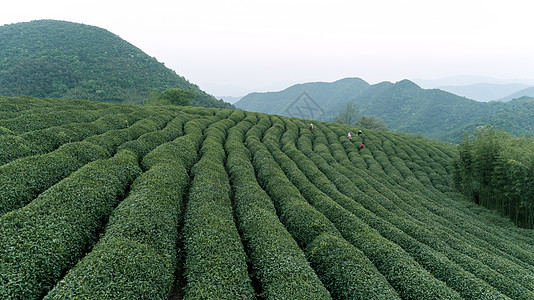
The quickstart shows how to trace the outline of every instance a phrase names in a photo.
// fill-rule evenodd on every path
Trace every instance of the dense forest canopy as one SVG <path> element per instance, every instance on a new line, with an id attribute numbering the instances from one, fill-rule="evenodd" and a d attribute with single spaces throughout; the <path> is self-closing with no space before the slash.
<path id="1" fill-rule="evenodd" d="M 494 130 L 491 126 L 478 127 L 474 136 L 465 135 L 453 163 L 455 170 L 453 178 L 457 188 L 476 203 L 498 211 L 503 215 L 509 216 L 516 224 L 529 228 L 534 228 L 534 138 L 517 138 L 506 132 Z"/>
<path id="2" fill-rule="evenodd" d="M 191 105 L 196 106 L 231 108 L 230 104 L 216 99 L 174 72 L 163 64 L 113 33 L 98 27 L 64 21 L 46 20 L 40 20 L 29 22 L 0 26 L 0 96 L 20 96 L 24 95 L 45 98 L 75 98 L 117 103 L 142 104 L 152 91 L 162 92 L 171 88 L 191 90 L 196 96 Z"/>

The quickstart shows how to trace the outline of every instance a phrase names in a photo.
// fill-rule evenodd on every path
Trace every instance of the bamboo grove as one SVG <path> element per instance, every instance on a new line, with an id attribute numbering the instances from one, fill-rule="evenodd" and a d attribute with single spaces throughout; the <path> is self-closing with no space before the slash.
<path id="1" fill-rule="evenodd" d="M 454 181 L 459 190 L 478 204 L 497 211 L 501 214 L 509 217 L 518 225 L 530 229 L 534 227 L 534 139 L 523 137 L 519 138 L 500 130 L 496 130 L 490 126 L 477 128 L 474 138 L 465 133 L 463 142 L 458 146 L 458 153 L 454 160 Z"/>
<path id="2" fill-rule="evenodd" d="M 358 132 L 357 128 L 337 124 L 316 122 L 312 133 L 307 120 L 229 109 L 178 107 L 145 107 L 60 99 L 0 98 L 0 299 L 448 299 L 534 299 L 534 232 L 513 225 L 512 221 L 489 209 L 477 205 L 456 190 L 454 184 L 466 184 L 460 169 L 455 146 L 410 135 L 366 130 L 349 141 L 347 132 Z M 477 139 L 462 145 L 459 157 L 477 162 L 478 153 L 464 149 L 484 149 Z M 525 157 L 518 152 L 515 162 L 528 165 Z M 479 195 L 490 192 L 478 186 Z M 362 140 L 366 147 L 359 150 Z"/>

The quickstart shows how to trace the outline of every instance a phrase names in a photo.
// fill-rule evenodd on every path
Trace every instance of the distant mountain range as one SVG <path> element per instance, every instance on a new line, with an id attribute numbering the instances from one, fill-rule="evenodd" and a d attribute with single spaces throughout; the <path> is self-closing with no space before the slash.
<path id="1" fill-rule="evenodd" d="M 192 106 L 232 108 L 231 104 L 218 100 L 150 56 L 118 36 L 102 28 L 71 22 L 51 20 L 40 20 L 0 26 L 0 96 L 31 96 L 43 98 L 66 98 L 85 99 L 117 103 L 140 104 L 154 91 L 160 92 L 170 88 L 180 88 L 194 91 L 195 97 Z"/>
<path id="2" fill-rule="evenodd" d="M 526 88 L 507 96 L 499 99 L 499 101 L 506 102 L 511 100 L 516 99 L 523 97 L 534 97 L 534 86 L 531 87 L 527 88 Z"/>
<path id="3" fill-rule="evenodd" d="M 517 83 L 513 84 L 500 84 L 480 83 L 475 84 L 458 86 L 442 86 L 436 87 L 442 90 L 450 92 L 455 94 L 461 96 L 478 101 L 486 102 L 493 101 L 502 101 L 504 102 L 519 98 L 522 96 L 534 96 L 534 92 L 529 95 L 528 88 L 532 88 L 530 85 Z"/>
<path id="4" fill-rule="evenodd" d="M 502 128 L 516 135 L 534 135 L 534 100 L 527 98 L 523 98 L 506 103 L 500 102 L 479 102 L 438 89 L 423 89 L 413 82 L 408 80 L 403 80 L 396 83 L 384 82 L 372 85 L 359 78 L 347 78 L 330 83 L 318 82 L 294 85 L 282 91 L 265 93 L 251 93 L 234 104 L 237 108 L 253 111 L 327 121 L 331 120 L 338 112 L 344 108 L 347 102 L 353 102 L 358 106 L 361 115 L 378 117 L 392 130 L 421 134 L 430 137 L 455 142 L 459 141 L 464 130 L 469 130 L 478 126 L 489 124 Z"/>
<path id="5" fill-rule="evenodd" d="M 443 90 L 474 100 L 483 102 L 496 101 L 500 101 L 505 102 L 525 96 L 534 97 L 534 90 L 529 88 L 534 87 L 534 82 L 527 80 L 516 79 L 504 80 L 489 77 L 475 76 L 452 76 L 444 78 L 432 80 L 415 79 L 414 82 L 423 88 L 437 88 Z"/>

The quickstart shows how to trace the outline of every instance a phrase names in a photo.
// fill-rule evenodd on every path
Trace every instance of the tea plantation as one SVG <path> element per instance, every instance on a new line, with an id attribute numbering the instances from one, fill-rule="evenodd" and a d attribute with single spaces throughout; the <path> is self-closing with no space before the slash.
<path id="1" fill-rule="evenodd" d="M 456 146 L 405 134 L 367 130 L 348 141 L 347 132 L 357 132 L 359 128 L 317 122 L 312 133 L 307 120 L 227 109 L 180 107 L 144 107 L 76 100 L 23 98 L 0 98 L 0 299 L 534 299 L 534 231 L 516 227 L 505 217 L 474 204 L 452 187 L 452 159 L 457 151 Z M 358 151 L 363 140 L 366 146 Z"/>

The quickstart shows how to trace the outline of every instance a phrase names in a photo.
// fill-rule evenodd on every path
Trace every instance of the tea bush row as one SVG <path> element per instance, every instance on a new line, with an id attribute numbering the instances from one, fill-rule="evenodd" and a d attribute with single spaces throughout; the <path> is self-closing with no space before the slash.
<path id="1" fill-rule="evenodd" d="M 10 163 L 0 166 L 0 195 L 2 199 L 0 203 L 0 215 L 28 204 L 40 193 L 85 164 L 98 158 L 110 157 L 121 144 L 131 139 L 135 139 L 145 133 L 156 130 L 165 125 L 166 119 L 151 117 L 139 121 L 125 129 L 109 131 L 101 135 L 91 137 L 81 142 L 67 143 L 52 152 L 40 155 L 21 158 Z M 108 144 L 105 149 L 100 146 Z"/>
<path id="2" fill-rule="evenodd" d="M 290 136 L 296 137 L 294 133 L 299 129 L 290 122 L 285 122 L 286 128 L 283 134 L 283 150 L 276 147 L 274 142 L 281 133 L 274 130 L 266 133 L 264 141 L 268 139 L 270 134 L 275 134 L 266 145 L 277 162 L 286 175 L 309 203 L 331 221 L 346 239 L 324 236 L 319 237 L 310 247 L 309 258 L 325 284 L 331 291 L 333 298 L 340 299 L 394 299 L 399 298 L 396 292 L 368 258 L 354 246 L 347 243 L 346 232 L 360 231 L 355 228 L 346 229 L 346 225 L 351 216 L 339 212 L 340 207 L 331 200 L 306 178 L 299 168 L 284 152 L 294 150 L 294 141 Z"/>
<path id="3" fill-rule="evenodd" d="M 4 135 L 0 136 L 0 166 L 18 158 L 33 155 L 43 154 L 54 150 L 65 143 L 79 141 L 92 135 L 101 134 L 109 130 L 120 129 L 130 125 L 135 121 L 139 120 L 142 116 L 138 114 L 134 115 L 127 115 L 122 114 L 118 115 L 106 115 L 90 123 L 73 123 L 61 126 L 55 126 L 44 129 L 31 131 L 23 134 L 19 136 L 15 135 Z M 138 116 L 138 120 L 133 118 Z"/>
<path id="4" fill-rule="evenodd" d="M 507 282 L 508 287 L 502 291 L 510 293 L 518 289 L 513 287 L 520 283 L 530 287 L 531 277 L 529 272 L 520 267 L 521 266 L 531 269 L 531 267 L 520 262 L 509 255 L 502 255 L 498 256 L 490 250 L 493 248 L 483 240 L 473 240 L 473 236 L 466 236 L 464 242 L 455 238 L 464 236 L 464 229 L 458 228 L 459 230 L 441 233 L 442 239 L 453 245 L 460 251 L 464 253 L 469 253 L 470 256 L 478 259 L 483 258 L 487 265 L 505 275 L 506 280 L 498 279 L 503 275 L 495 274 L 490 277 L 486 276 L 482 277 L 489 282 L 495 283 L 499 282 L 498 286 L 503 286 L 502 282 Z M 425 227 L 431 229 L 427 233 L 422 226 L 417 230 L 412 230 L 412 232 L 417 232 L 419 236 L 413 236 L 438 250 L 445 251 L 446 247 L 437 247 L 435 242 L 429 241 L 431 237 L 437 238 L 436 233 L 442 232 L 442 228 L 449 228 L 444 226 L 432 227 L 436 222 L 429 216 L 433 215 L 427 211 L 417 214 L 418 210 L 413 207 L 419 202 L 411 201 L 409 205 L 405 205 L 404 200 L 410 200 L 416 194 L 412 193 L 395 202 L 396 205 L 388 206 L 389 219 L 392 220 L 406 221 L 412 218 L 410 215 L 417 215 L 419 219 L 424 221 Z M 524 259 L 527 256 L 525 251 L 515 248 L 514 253 L 522 253 Z M 476 274 L 487 274 L 488 271 L 477 270 Z M 376 202 L 377 198 L 368 201 L 368 203 Z M 411 230 L 407 226 L 401 227 L 404 230 Z M 509 279 L 517 278 L 515 283 Z M 395 191 L 395 188 L 391 187 L 388 190 Z M 396 206 L 403 207 L 400 211 Z M 453 249 L 452 257 L 456 256 Z M 496 248 L 494 252 L 500 252 Z M 405 211 L 411 213 L 406 215 Z M 477 246 L 473 247 L 474 242 Z M 419 201 L 423 203 L 426 201 Z"/>
<path id="5" fill-rule="evenodd" d="M 2 118 L 6 116 L 16 115 L 28 110 L 37 109 L 49 108 L 50 102 L 45 99 L 36 98 L 30 97 L 8 97 L 0 96 L 0 109 Z"/>
<path id="6" fill-rule="evenodd" d="M 459 295 L 433 276 L 426 270 L 422 268 L 419 264 L 398 245 L 384 238 L 375 230 L 365 223 L 369 217 L 375 217 L 356 202 L 340 194 L 336 188 L 336 181 L 328 177 L 318 167 L 324 167 L 329 164 L 322 164 L 316 167 L 314 161 L 295 148 L 294 144 L 284 144 L 283 150 L 292 160 L 280 165 L 287 167 L 287 172 L 291 172 L 291 178 L 298 182 L 308 199 L 333 222 L 347 240 L 360 248 L 395 288 L 401 297 L 411 299 L 428 299 L 437 297 L 450 298 L 458 298 Z M 307 145 L 310 154 L 312 150 L 308 132 L 304 132 L 299 139 L 301 146 Z M 347 203 L 359 207 L 359 212 L 346 209 Z M 305 175 L 293 170 L 301 168 Z M 314 133 L 320 130 L 318 126 Z M 303 141 L 308 138 L 307 144 Z"/>
<path id="7" fill-rule="evenodd" d="M 21 207 L 29 203 L 42 192 L 51 186 L 86 164 L 97 159 L 109 157 L 107 152 L 101 147 L 88 142 L 77 142 L 65 144 L 53 152 L 41 155 L 21 158 L 10 163 L 0 166 L 0 197 L 2 200 L 0 203 L 0 215 Z"/>
<path id="8" fill-rule="evenodd" d="M 52 151 L 61 145 L 68 142 L 80 141 L 91 136 L 102 134 L 111 130 L 124 129 L 142 119 L 150 116 L 150 112 L 146 111 L 138 111 L 127 114 L 112 114 L 108 109 L 103 116 L 92 122 L 83 122 L 71 123 L 59 126 L 55 126 L 44 129 L 31 131 L 21 135 L 30 145 L 30 147 L 35 154 L 39 154 Z"/>
<path id="9" fill-rule="evenodd" d="M 379 207 L 376 196 L 371 199 L 366 198 L 374 195 L 368 191 L 364 194 L 358 194 L 359 201 L 366 200 L 364 205 L 371 208 L 380 216 L 392 222 L 401 229 L 413 235 L 413 238 L 408 236 L 403 232 L 395 228 L 390 224 L 385 223 L 375 216 L 367 214 L 360 215 L 364 219 L 380 231 L 384 236 L 400 245 L 410 253 L 422 264 L 429 270 L 432 270 L 434 274 L 462 293 L 463 296 L 468 298 L 477 299 L 483 295 L 486 297 L 492 294 L 493 289 L 494 298 L 498 295 L 493 288 L 489 287 L 483 282 L 476 283 L 477 280 L 442 255 L 437 251 L 443 251 L 450 248 L 445 244 L 433 232 L 439 228 L 431 228 L 421 227 L 415 223 L 411 223 L 409 217 L 402 217 L 402 211 L 392 212 Z M 485 266 L 475 270 L 469 269 L 484 280 L 493 279 L 501 279 L 497 285 L 495 280 L 488 281 L 505 293 L 511 296 L 523 295 L 529 292 L 509 279 L 500 278 L 499 274 Z M 353 212 L 362 211 L 347 201 L 346 207 L 352 206 L 351 211 Z M 348 186 L 344 191 L 349 193 L 358 189 L 356 186 Z M 446 253 L 453 261 L 457 254 L 452 251 L 446 251 Z M 317 155 L 316 162 L 320 158 L 326 157 L 328 153 L 323 152 Z M 330 173 L 325 171 L 327 164 L 322 163 L 322 169 L 327 175 Z M 343 170 L 343 166 L 338 166 L 332 165 L 338 170 Z M 424 245 L 412 239 L 415 238 L 428 245 Z M 493 277 L 489 278 L 485 274 L 490 274 L 493 272 Z M 344 185 L 351 185 L 346 181 Z M 433 251 L 429 246 L 435 249 Z"/>
<path id="10" fill-rule="evenodd" d="M 367 273 L 361 272 L 363 264 L 365 270 L 365 263 L 361 263 L 362 255 L 354 246 L 345 241 L 332 223 L 306 201 L 295 186 L 290 182 L 265 146 L 254 137 L 248 136 L 247 143 L 254 156 L 254 164 L 258 174 L 258 178 L 265 186 L 267 192 L 274 201 L 281 220 L 297 242 L 305 251 L 306 255 L 312 266 L 330 292 L 333 297 L 364 297 L 362 293 L 364 286 L 358 283 L 369 278 Z M 268 146 L 277 147 L 277 136 L 272 136 L 273 132 L 282 130 L 283 125 L 279 124 L 272 127 L 266 132 L 263 140 Z M 346 272 L 339 272 L 338 266 L 346 267 Z M 383 295 L 388 295 L 386 289 Z M 325 255 L 329 259 L 324 259 Z"/>
<path id="11" fill-rule="evenodd" d="M 104 109 L 114 109 L 119 106 L 113 104 L 95 101 L 70 99 L 62 99 L 56 98 L 52 99 L 48 98 L 37 98 L 28 96 L 14 97 L 6 97 L 0 96 L 0 110 L 4 113 L 17 113 L 18 115 L 28 113 L 77 109 L 91 110 Z M 131 108 L 134 106 L 124 106 L 119 109 L 127 108 Z"/>
<path id="12" fill-rule="evenodd" d="M 143 158 L 151 151 L 160 145 L 173 140 L 182 135 L 183 135 L 183 126 L 187 121 L 191 119 L 191 116 L 186 114 L 178 114 L 168 123 L 166 125 L 163 129 L 155 131 L 145 133 L 135 140 L 129 141 L 119 146 L 118 149 L 129 149 L 136 153 L 138 157 Z"/>
<path id="13" fill-rule="evenodd" d="M 322 283 L 308 263 L 304 254 L 295 241 L 279 220 L 274 206 L 270 198 L 257 182 L 250 153 L 243 143 L 245 134 L 257 121 L 256 115 L 250 112 L 245 120 L 229 130 L 225 148 L 227 155 L 227 168 L 229 172 L 234 193 L 236 217 L 253 270 L 253 276 L 257 278 L 261 285 L 261 297 L 268 299 L 330 299 L 329 295 Z"/>
<path id="14" fill-rule="evenodd" d="M 201 156 L 198 162 L 191 169 L 192 183 L 189 191 L 184 220 L 185 276 L 186 282 L 184 299 L 254 299 L 254 292 L 247 269 L 246 256 L 234 219 L 230 194 L 230 185 L 228 175 L 224 167 L 225 153 L 222 145 L 226 138 L 226 131 L 236 123 L 227 117 L 205 129 L 205 139 L 200 150 Z"/>
<path id="15" fill-rule="evenodd" d="M 157 114 L 140 120 L 128 127 L 123 129 L 111 130 L 99 135 L 89 137 L 84 140 L 98 145 L 106 149 L 111 155 L 116 152 L 119 146 L 129 141 L 134 140 L 146 133 L 156 131 L 162 129 L 173 117 L 169 114 Z"/>
<path id="16" fill-rule="evenodd" d="M 72 267 L 97 240 L 98 232 L 111 212 L 118 203 L 129 185 L 141 172 L 138 163 L 138 159 L 133 152 L 124 149 L 110 159 L 98 160 L 87 165 L 41 194 L 30 205 L 2 216 L 0 222 L 0 299 L 36 299 L 42 297 L 60 278 L 64 272 Z"/>
<path id="17" fill-rule="evenodd" d="M 97 111 L 91 110 L 69 109 L 71 110 L 55 110 L 43 113 L 37 113 L 22 115 L 9 119 L 0 119 L 0 126 L 4 127 L 12 131 L 16 134 L 21 134 L 27 132 L 70 123 L 83 122 L 91 122 L 100 117 Z"/>
<path id="18" fill-rule="evenodd" d="M 141 162 L 141 166 L 144 170 L 148 170 L 153 166 L 162 163 L 167 163 L 180 162 L 188 171 L 197 162 L 198 158 L 198 153 L 197 153 L 204 138 L 204 130 L 213 123 L 220 119 L 214 115 L 209 117 L 197 118 L 193 118 L 186 122 L 183 127 L 183 131 L 184 135 L 178 137 L 171 142 L 165 143 L 157 147 L 146 155 Z"/>
<path id="19" fill-rule="evenodd" d="M 301 248 L 305 248 L 313 239 L 323 233 L 328 233 L 340 237 L 339 233 L 331 223 L 322 215 L 310 206 L 302 197 L 298 191 L 287 179 L 276 163 L 267 149 L 256 136 L 249 132 L 246 137 L 246 143 L 248 148 L 251 152 L 253 159 L 253 164 L 257 174 L 258 181 L 268 194 L 274 203 L 280 219 L 297 242 Z"/>
<path id="20" fill-rule="evenodd" d="M 458 265 L 439 252 L 447 246 L 427 228 L 411 222 L 400 215 L 388 211 L 380 206 L 376 200 L 378 196 L 370 191 L 365 192 L 359 192 L 357 187 L 345 181 L 345 183 L 337 183 L 339 187 L 349 186 L 340 190 L 358 191 L 356 198 L 372 211 L 377 212 L 376 216 L 355 202 L 350 200 L 333 189 L 329 191 L 329 195 L 336 198 L 346 208 L 377 230 L 383 236 L 400 246 L 436 277 L 445 282 L 460 293 L 464 298 L 473 299 L 481 299 L 487 297 L 493 299 L 506 298 L 494 288 L 467 272 Z M 324 158 L 328 154 L 323 152 L 316 156 L 316 163 L 319 157 Z M 343 171 L 344 167 L 333 164 L 332 168 Z M 320 163 L 324 173 L 326 163 Z M 333 172 L 325 172 L 325 176 Z M 340 174 L 331 176 L 342 176 Z M 304 164 L 299 161 L 299 165 Z M 419 241 L 415 239 L 423 239 Z"/>
<path id="21" fill-rule="evenodd" d="M 133 299 L 137 298 L 152 299 L 167 299 L 173 284 L 177 263 L 177 255 L 178 225 L 182 207 L 182 201 L 189 179 L 187 171 L 180 162 L 166 162 L 155 165 L 135 180 L 128 196 L 112 213 L 103 236 L 88 255 L 83 258 L 54 288 L 44 299 Z"/>

